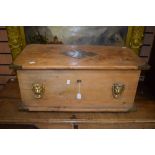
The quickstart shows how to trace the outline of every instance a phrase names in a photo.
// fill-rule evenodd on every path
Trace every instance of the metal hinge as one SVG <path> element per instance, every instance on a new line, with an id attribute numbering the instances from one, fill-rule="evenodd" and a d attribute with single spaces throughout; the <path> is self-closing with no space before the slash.
<path id="1" fill-rule="evenodd" d="M 22 66 L 21 65 L 11 64 L 9 66 L 10 69 L 19 70 L 23 69 L 22 68 Z"/>
<path id="2" fill-rule="evenodd" d="M 151 66 L 148 64 L 144 64 L 137 67 L 139 68 L 137 69 L 142 70 L 150 70 Z"/>

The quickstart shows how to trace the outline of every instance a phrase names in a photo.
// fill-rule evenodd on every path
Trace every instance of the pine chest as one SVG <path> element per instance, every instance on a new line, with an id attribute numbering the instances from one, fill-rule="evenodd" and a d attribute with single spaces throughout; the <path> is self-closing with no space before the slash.
<path id="1" fill-rule="evenodd" d="M 49 45 L 34 44 L 28 45 L 16 59 L 13 65 L 18 66 L 17 74 L 21 93 L 22 103 L 28 110 L 33 111 L 128 111 L 133 105 L 140 73 L 140 67 L 142 63 L 140 59 L 131 49 L 119 47 L 88 45 Z"/>

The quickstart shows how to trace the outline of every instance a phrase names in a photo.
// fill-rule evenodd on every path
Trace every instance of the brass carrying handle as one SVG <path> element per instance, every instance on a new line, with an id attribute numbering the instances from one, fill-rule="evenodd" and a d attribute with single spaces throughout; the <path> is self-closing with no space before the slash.
<path id="1" fill-rule="evenodd" d="M 120 83 L 114 83 L 112 87 L 112 93 L 114 98 L 117 99 L 121 96 L 125 88 L 125 85 Z"/>
<path id="2" fill-rule="evenodd" d="M 42 98 L 45 91 L 45 88 L 43 84 L 37 83 L 33 83 L 32 86 L 32 90 L 34 94 L 34 96 L 37 100 L 38 99 Z"/>

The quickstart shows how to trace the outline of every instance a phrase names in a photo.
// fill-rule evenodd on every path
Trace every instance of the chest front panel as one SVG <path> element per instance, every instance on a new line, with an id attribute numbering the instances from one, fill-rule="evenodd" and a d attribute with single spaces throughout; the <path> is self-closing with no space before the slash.
<path id="1" fill-rule="evenodd" d="M 29 108 L 29 110 L 35 110 L 70 111 L 126 111 L 131 108 L 133 104 L 140 72 L 139 70 L 18 70 L 18 77 L 21 93 L 22 100 L 23 104 Z M 34 89 L 32 88 L 34 84 L 38 84 L 45 88 L 43 92 L 42 91 L 41 97 L 37 98 Z M 114 91 L 113 89 L 115 84 L 123 85 L 123 88 L 121 92 L 118 96 L 114 96 Z"/>

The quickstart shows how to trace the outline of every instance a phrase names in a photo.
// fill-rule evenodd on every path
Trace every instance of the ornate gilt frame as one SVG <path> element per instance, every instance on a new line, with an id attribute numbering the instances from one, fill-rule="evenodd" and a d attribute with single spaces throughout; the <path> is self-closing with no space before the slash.
<path id="1" fill-rule="evenodd" d="M 26 45 L 25 35 L 24 31 L 24 27 L 18 26 L 8 26 L 7 28 L 6 26 L 8 36 L 8 40 L 12 55 L 13 59 L 13 61 L 16 57 L 22 50 Z"/>
<path id="2" fill-rule="evenodd" d="M 7 28 L 8 38 L 9 43 L 11 50 L 13 58 L 14 59 L 15 59 L 17 55 L 21 52 L 24 47 L 25 47 L 26 43 L 24 29 L 24 27 L 18 26 L 9 26 L 5 28 Z M 138 54 L 141 46 L 142 44 L 143 37 L 144 31 L 144 26 L 129 26 L 128 29 L 127 38 L 126 36 L 125 46 L 126 46 L 134 50 L 136 54 Z"/>
<path id="3" fill-rule="evenodd" d="M 127 47 L 128 47 L 134 50 L 137 55 L 138 55 L 143 41 L 144 35 L 144 26 L 129 26 L 128 29 L 128 31 L 126 39 L 126 43 L 125 43 Z"/>

